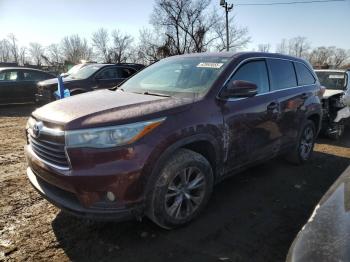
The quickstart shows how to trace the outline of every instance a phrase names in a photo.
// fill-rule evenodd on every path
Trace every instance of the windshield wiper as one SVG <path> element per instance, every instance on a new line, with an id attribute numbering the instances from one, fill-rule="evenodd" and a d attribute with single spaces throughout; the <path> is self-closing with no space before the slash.
<path id="1" fill-rule="evenodd" d="M 159 93 L 155 93 L 147 91 L 146 91 L 141 94 L 148 95 L 158 96 L 165 97 L 170 97 L 170 95 L 163 94 Z"/>

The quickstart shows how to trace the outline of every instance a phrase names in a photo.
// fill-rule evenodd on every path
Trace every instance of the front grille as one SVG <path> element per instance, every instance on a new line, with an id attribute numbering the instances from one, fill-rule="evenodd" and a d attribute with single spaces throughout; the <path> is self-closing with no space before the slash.
<path id="1" fill-rule="evenodd" d="M 41 134 L 37 137 L 34 136 L 31 128 L 29 128 L 27 132 L 28 142 L 33 152 L 40 158 L 50 164 L 63 168 L 69 168 L 69 163 L 65 151 L 65 145 L 64 136 L 58 136 L 54 134 L 50 134 L 46 131 L 45 133 Z M 50 130 L 49 128 L 45 130 Z"/>

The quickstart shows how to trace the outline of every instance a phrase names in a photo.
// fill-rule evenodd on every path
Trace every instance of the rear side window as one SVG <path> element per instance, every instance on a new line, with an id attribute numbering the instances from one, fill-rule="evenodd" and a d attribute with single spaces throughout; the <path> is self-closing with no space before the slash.
<path id="1" fill-rule="evenodd" d="M 0 81 L 19 81 L 20 79 L 20 75 L 18 71 L 4 71 L 6 72 L 1 72 L 0 75 Z"/>
<path id="2" fill-rule="evenodd" d="M 49 75 L 44 74 L 44 73 L 33 71 L 25 71 L 24 74 L 24 80 L 31 81 L 39 81 L 49 79 L 50 77 Z M 55 77 L 51 77 L 52 78 L 54 78 Z"/>
<path id="3" fill-rule="evenodd" d="M 241 66 L 236 72 L 232 78 L 231 81 L 239 80 L 248 81 L 253 83 L 257 85 L 259 94 L 269 92 L 269 83 L 267 69 L 266 64 L 264 60 L 258 60 L 260 61 L 255 61 L 249 62 Z"/>
<path id="4" fill-rule="evenodd" d="M 311 85 L 315 83 L 315 79 L 311 73 L 307 68 L 306 66 L 301 63 L 294 63 L 297 76 L 298 84 L 299 86 L 304 85 Z"/>
<path id="5" fill-rule="evenodd" d="M 297 82 L 294 67 L 292 62 L 291 61 L 276 59 L 270 59 L 269 58 L 268 63 L 270 69 L 271 77 L 271 86 L 272 90 L 279 90 L 287 88 L 295 87 L 297 86 Z"/>

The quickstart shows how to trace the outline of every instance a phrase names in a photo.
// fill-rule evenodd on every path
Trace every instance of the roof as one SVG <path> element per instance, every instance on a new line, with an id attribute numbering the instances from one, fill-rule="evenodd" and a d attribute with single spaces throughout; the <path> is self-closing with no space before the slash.
<path id="1" fill-rule="evenodd" d="M 35 71 L 42 72 L 50 74 L 50 72 L 45 71 L 38 69 L 31 68 L 25 67 L 2 67 L 1 66 L 0 71 L 7 70 L 30 70 Z"/>
<path id="2" fill-rule="evenodd" d="M 253 51 L 247 52 L 249 51 L 245 52 L 214 52 L 194 53 L 181 55 L 173 56 L 176 57 L 225 57 L 230 58 L 253 57 L 282 58 L 297 61 L 305 62 L 305 60 L 303 59 L 287 55 L 277 53 L 257 52 Z"/>

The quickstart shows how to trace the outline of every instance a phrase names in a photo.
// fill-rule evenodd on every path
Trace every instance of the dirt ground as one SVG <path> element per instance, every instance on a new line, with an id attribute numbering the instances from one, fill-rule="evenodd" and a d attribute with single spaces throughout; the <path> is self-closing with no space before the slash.
<path id="1" fill-rule="evenodd" d="M 128 261 L 279 261 L 283 261 L 294 238 L 308 218 L 317 202 L 335 180 L 350 163 L 350 129 L 343 139 L 335 143 L 326 139 L 318 139 L 313 160 L 303 167 L 292 166 L 279 158 L 246 171 L 225 181 L 217 186 L 206 210 L 196 221 L 186 227 L 173 231 L 166 231 L 159 228 L 146 219 L 141 222 L 133 221 L 121 223 L 107 223 L 87 221 L 66 215 L 40 197 L 31 187 L 25 175 L 26 164 L 23 153 L 25 121 L 33 108 L 26 106 L 0 108 L 0 261 Z"/>

